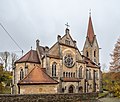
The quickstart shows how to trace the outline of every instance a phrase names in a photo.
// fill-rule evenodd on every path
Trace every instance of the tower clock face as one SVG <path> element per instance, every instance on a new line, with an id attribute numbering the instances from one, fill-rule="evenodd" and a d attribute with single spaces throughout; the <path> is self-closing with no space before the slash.
<path id="1" fill-rule="evenodd" d="M 66 67 L 70 68 L 74 66 L 74 62 L 73 57 L 69 54 L 67 54 L 64 58 L 64 63 Z"/>

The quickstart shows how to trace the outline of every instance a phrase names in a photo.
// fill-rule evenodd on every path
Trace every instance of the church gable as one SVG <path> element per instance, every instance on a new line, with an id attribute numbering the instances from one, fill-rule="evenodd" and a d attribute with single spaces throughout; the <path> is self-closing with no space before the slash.
<path id="1" fill-rule="evenodd" d="M 62 54 L 61 50 L 60 45 L 66 46 L 65 49 L 68 47 L 71 48 L 77 48 L 76 45 L 76 41 L 73 40 L 69 33 L 69 29 L 67 27 L 65 31 L 67 33 L 62 37 L 59 35 L 58 34 L 57 40 L 58 40 L 49 50 L 49 55 L 53 55 L 61 57 L 60 56 L 61 52 Z"/>
<path id="2" fill-rule="evenodd" d="M 71 35 L 69 34 L 69 30 L 70 29 L 66 28 L 66 34 L 61 38 L 60 43 L 66 45 L 74 47 L 76 47 L 76 41 L 72 39 Z"/>

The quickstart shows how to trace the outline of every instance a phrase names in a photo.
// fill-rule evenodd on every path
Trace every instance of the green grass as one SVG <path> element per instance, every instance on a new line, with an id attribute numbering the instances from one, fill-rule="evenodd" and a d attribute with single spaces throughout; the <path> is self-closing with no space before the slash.
<path id="1" fill-rule="evenodd" d="M 102 98 L 107 96 L 109 92 L 107 91 L 102 92 L 104 93 L 99 93 L 98 98 Z"/>

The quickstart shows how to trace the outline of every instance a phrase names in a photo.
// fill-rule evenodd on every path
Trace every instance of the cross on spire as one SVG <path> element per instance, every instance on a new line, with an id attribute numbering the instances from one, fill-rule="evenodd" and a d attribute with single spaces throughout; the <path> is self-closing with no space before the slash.
<path id="1" fill-rule="evenodd" d="M 89 9 L 89 16 L 91 16 L 91 9 Z"/>
<path id="2" fill-rule="evenodd" d="M 68 21 L 67 24 L 64 24 L 68 27 L 67 28 L 71 26 L 68 24 Z"/>

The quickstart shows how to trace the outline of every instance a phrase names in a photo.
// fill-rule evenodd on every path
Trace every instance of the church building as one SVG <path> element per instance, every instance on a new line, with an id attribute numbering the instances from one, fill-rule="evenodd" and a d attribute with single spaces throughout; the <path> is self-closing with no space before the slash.
<path id="1" fill-rule="evenodd" d="M 101 89 L 101 72 L 99 60 L 99 47 L 93 27 L 92 23 L 91 14 L 89 17 L 87 34 L 85 42 L 82 53 L 81 53 L 76 44 L 76 41 L 72 38 L 70 33 L 70 29 L 66 28 L 64 36 L 61 37 L 59 34 L 57 37 L 57 41 L 53 46 L 49 48 L 48 46 L 41 46 L 40 41 L 36 39 L 36 50 L 32 50 L 32 49 L 29 51 L 23 56 L 18 60 L 15 62 L 15 66 L 13 69 L 13 78 L 12 93 L 15 94 L 26 94 L 53 93 L 80 93 L 95 92 L 99 92 Z"/>

